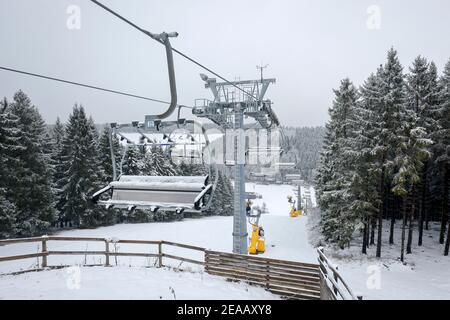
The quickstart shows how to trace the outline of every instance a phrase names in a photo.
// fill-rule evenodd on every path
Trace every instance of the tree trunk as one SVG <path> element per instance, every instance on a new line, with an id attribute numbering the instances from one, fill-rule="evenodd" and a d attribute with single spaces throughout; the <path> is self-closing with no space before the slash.
<path id="1" fill-rule="evenodd" d="M 370 246 L 370 219 L 370 217 L 366 223 L 366 226 L 367 228 L 365 236 L 366 238 L 366 245 L 368 249 Z"/>
<path id="2" fill-rule="evenodd" d="M 368 218 L 368 219 L 365 225 L 366 230 L 365 230 L 366 232 L 364 236 L 366 237 L 366 245 L 368 249 L 370 246 L 370 224 L 371 218 Z"/>
<path id="3" fill-rule="evenodd" d="M 368 222 L 365 222 L 364 224 L 363 235 L 362 250 L 362 254 L 367 254 L 367 242 L 368 236 L 367 238 L 368 230 Z"/>
<path id="4" fill-rule="evenodd" d="M 450 241 L 450 222 L 449 220 L 449 225 L 447 231 L 448 229 L 447 236 L 447 237 L 445 245 L 444 255 L 447 256 L 449 255 Z"/>
<path id="5" fill-rule="evenodd" d="M 394 244 L 394 230 L 396 218 L 396 213 L 397 205 L 396 206 L 395 204 L 395 209 L 391 212 L 391 216 L 390 231 L 389 242 L 391 245 Z M 397 199 L 394 199 L 395 203 L 396 201 L 396 205 L 397 203 Z"/>
<path id="6" fill-rule="evenodd" d="M 447 167 L 444 184 L 445 184 L 445 186 L 444 190 L 446 191 L 444 194 L 444 201 L 443 205 L 447 214 L 447 220 L 449 220 L 449 224 L 447 230 L 447 237 L 445 245 L 444 255 L 447 256 L 449 255 L 450 239 L 450 229 L 449 208 L 449 181 L 450 171 L 449 167 Z"/>
<path id="7" fill-rule="evenodd" d="M 424 223 L 424 219 L 425 215 L 423 211 L 419 213 L 418 232 L 419 230 L 418 239 L 418 246 L 422 246 L 423 244 L 423 235 Z"/>
<path id="8" fill-rule="evenodd" d="M 385 207 L 384 204 L 386 200 L 385 197 L 385 188 L 384 183 L 385 173 L 385 169 L 383 166 L 380 179 L 379 186 L 380 190 L 380 194 L 382 202 L 379 209 L 378 216 L 378 235 L 377 242 L 376 257 L 379 258 L 381 257 L 382 235 L 383 213 Z"/>
<path id="9" fill-rule="evenodd" d="M 413 198 L 411 205 L 411 211 L 409 215 L 409 225 L 408 236 L 406 253 L 409 254 L 413 253 L 412 252 L 412 246 L 413 228 L 413 223 L 415 211 L 415 201 Z"/>
<path id="10" fill-rule="evenodd" d="M 376 219 L 377 218 L 373 217 L 371 219 L 371 230 L 370 241 L 370 245 L 374 245 L 375 243 L 375 235 L 376 223 Z"/>
<path id="11" fill-rule="evenodd" d="M 403 201 L 403 220 L 402 227 L 401 246 L 401 261 L 404 262 L 405 241 L 406 233 L 406 213 L 407 201 Z"/>
<path id="12" fill-rule="evenodd" d="M 426 207 L 427 184 L 427 183 L 428 161 L 426 161 L 424 165 L 422 178 L 421 193 L 421 198 L 419 206 L 419 218 L 418 227 L 419 227 L 418 244 L 420 246 L 422 246 L 423 242 L 423 236 L 424 222 Z"/>
<path id="13" fill-rule="evenodd" d="M 440 236 L 439 240 L 440 244 L 444 244 L 446 229 L 447 224 L 448 220 L 448 216 L 449 188 L 449 175 L 450 171 L 446 167 L 444 170 L 445 170 L 443 185 L 444 183 L 443 190 L 443 203 L 442 208 L 441 225 Z"/>

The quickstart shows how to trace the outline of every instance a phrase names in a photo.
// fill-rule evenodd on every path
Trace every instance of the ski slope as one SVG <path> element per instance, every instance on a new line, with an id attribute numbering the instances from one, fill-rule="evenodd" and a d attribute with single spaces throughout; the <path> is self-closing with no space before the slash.
<path id="1" fill-rule="evenodd" d="M 93 237 L 144 240 L 165 240 L 198 246 L 217 251 L 232 252 L 232 239 L 233 217 L 205 217 L 194 219 L 186 219 L 182 221 L 165 223 L 123 224 L 95 229 L 63 231 L 56 234 L 60 236 L 79 237 Z M 281 185 L 250 185 L 246 186 L 249 191 L 255 191 L 263 195 L 263 199 L 255 200 L 256 204 L 267 203 L 269 214 L 263 214 L 259 223 L 265 228 L 266 240 L 266 250 L 265 257 L 269 257 L 315 263 L 317 259 L 316 251 L 308 242 L 306 226 L 306 216 L 295 219 L 289 217 L 290 206 L 287 201 L 287 195 L 292 193 L 292 187 Z M 67 250 L 86 251 L 104 250 L 104 243 L 82 243 L 50 242 L 47 249 L 61 251 Z M 79 263 L 98 264 L 104 262 L 104 257 L 100 256 L 75 257 L 71 256 L 64 257 L 49 257 L 49 264 L 70 264 Z M 40 250 L 39 243 L 32 244 L 18 244 L 0 247 L 0 256 L 23 254 L 36 252 Z M 15 271 L 19 268 L 28 269 L 37 263 L 36 259 L 0 263 L 0 273 Z M 128 265 L 146 266 L 152 263 L 148 259 L 131 257 L 120 257 L 117 264 Z M 170 253 L 175 253 L 188 258 L 202 259 L 202 253 L 194 252 L 179 248 L 164 247 Z M 120 250 L 132 252 L 137 250 L 135 246 L 121 244 Z M 148 247 L 149 253 L 156 253 L 156 247 Z M 248 226 L 249 235 L 252 229 Z"/>
<path id="2" fill-rule="evenodd" d="M 260 289 L 242 284 L 230 284 L 222 279 L 199 273 L 201 267 L 182 265 L 184 269 L 192 270 L 197 273 L 175 273 L 166 269 L 147 269 L 135 268 L 154 265 L 154 258 L 120 257 L 116 260 L 112 259 L 111 263 L 118 266 L 111 268 L 81 268 L 81 290 L 67 290 L 67 269 L 0 277 L 0 299 L 25 298 L 36 299 L 40 298 L 47 299 L 58 298 L 65 299 L 90 298 L 113 299 L 145 299 L 174 298 L 168 292 L 168 287 L 176 288 L 177 297 L 191 299 L 276 299 L 277 297 Z M 61 231 L 56 235 L 78 237 L 96 237 L 128 239 L 164 240 L 194 245 L 214 250 L 232 252 L 232 217 L 207 217 L 196 219 L 186 219 L 180 222 L 135 224 L 125 224 L 89 230 Z M 293 194 L 292 186 L 268 185 L 257 185 L 249 184 L 246 189 L 262 194 L 263 198 L 258 203 L 266 202 L 270 213 L 261 217 L 261 223 L 265 229 L 266 237 L 266 250 L 265 257 L 270 257 L 316 263 L 316 250 L 308 244 L 305 217 L 294 219 L 289 217 L 289 206 L 286 195 Z M 104 256 L 50 256 L 48 260 L 49 265 L 66 265 L 99 264 L 104 263 Z M 61 250 L 92 251 L 105 249 L 103 243 L 48 242 L 48 250 Z M 0 256 L 13 255 L 37 252 L 41 249 L 39 244 L 18 244 L 0 247 Z M 30 269 L 39 262 L 35 259 L 0 263 L 0 273 L 12 272 L 22 269 Z M 163 252 L 203 261 L 203 254 L 180 248 L 165 247 Z M 120 251 L 143 251 L 142 247 L 120 244 Z M 165 259 L 164 264 L 177 267 L 179 262 Z M 156 253 L 157 246 L 147 247 L 148 253 Z M 117 290 L 113 290 L 112 286 L 117 286 Z"/>
<path id="3" fill-rule="evenodd" d="M 43 299 L 56 300 L 126 300 L 130 299 L 137 300 L 172 300 L 176 299 L 189 300 L 201 300 L 206 298 L 213 300 L 273 300 L 281 298 L 268 292 L 262 288 L 251 286 L 244 283 L 227 282 L 224 278 L 214 277 L 204 273 L 175 272 L 166 268 L 152 269 L 121 267 L 106 268 L 102 267 L 88 267 L 72 268 L 40 272 L 28 273 L 15 276 L 6 276 L 0 277 L 0 299 L 29 300 Z"/>
<path id="4" fill-rule="evenodd" d="M 146 269 L 138 268 L 155 264 L 154 258 L 121 257 L 116 260 L 112 259 L 113 268 L 81 268 L 81 289 L 75 291 L 67 289 L 67 270 L 63 270 L 10 276 L 0 276 L 0 299 L 21 298 L 49 298 L 144 299 L 173 299 L 169 287 L 174 288 L 177 297 L 188 299 L 274 299 L 278 297 L 243 284 L 232 284 L 204 274 L 198 266 L 184 265 L 180 267 L 196 273 L 177 273 L 164 269 Z M 404 265 L 397 261 L 398 249 L 385 244 L 386 259 L 376 260 L 371 247 L 369 257 L 361 258 L 359 245 L 344 251 L 327 250 L 327 255 L 337 265 L 344 278 L 356 294 L 362 294 L 365 299 L 450 299 L 450 257 L 442 257 L 442 251 L 429 249 L 428 242 L 433 240 L 429 234 L 424 237 L 424 246 L 422 255 L 408 256 L 409 265 Z M 246 184 L 247 191 L 260 193 L 264 198 L 253 201 L 258 205 L 266 203 L 269 213 L 262 215 L 260 222 L 265 229 L 266 241 L 266 257 L 317 263 L 316 249 L 309 243 L 314 234 L 308 231 L 308 218 L 312 223 L 315 217 L 314 213 L 294 219 L 289 217 L 288 195 L 294 195 L 293 186 Z M 56 235 L 79 237 L 98 237 L 127 239 L 166 240 L 199 246 L 214 250 L 232 252 L 232 217 L 206 217 L 197 219 L 188 219 L 179 222 L 117 225 L 90 230 L 77 230 L 60 232 Z M 50 256 L 49 265 L 97 264 L 104 263 L 104 256 Z M 49 242 L 49 250 L 104 250 L 103 243 L 77 243 Z M 0 256 L 40 252 L 40 244 L 17 244 L 0 248 Z M 38 262 L 35 258 L 21 261 L 0 263 L 0 273 L 32 268 Z M 195 259 L 202 260 L 204 254 L 183 249 L 164 246 L 164 252 Z M 121 244 L 119 250 L 132 252 L 146 250 L 150 253 L 157 253 L 157 247 L 138 247 Z M 179 262 L 164 259 L 164 264 L 176 267 L 180 266 Z M 311 201 L 315 204 L 314 191 L 310 190 Z M 377 272 L 380 282 L 376 281 Z"/>

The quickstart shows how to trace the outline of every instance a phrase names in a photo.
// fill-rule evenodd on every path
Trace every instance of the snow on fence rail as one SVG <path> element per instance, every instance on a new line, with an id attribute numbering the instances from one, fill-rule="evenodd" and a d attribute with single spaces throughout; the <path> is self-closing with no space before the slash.
<path id="1" fill-rule="evenodd" d="M 362 296 L 356 296 L 338 272 L 337 267 L 332 264 L 325 255 L 323 247 L 319 247 L 317 251 L 319 255 L 318 259 L 319 263 L 320 280 L 320 284 L 321 300 L 362 300 Z"/>
<path id="2" fill-rule="evenodd" d="M 34 258 L 42 258 L 38 268 L 11 273 L 14 274 L 56 268 L 67 267 L 60 265 L 49 265 L 48 256 L 84 255 L 105 256 L 105 264 L 94 264 L 98 266 L 111 266 L 110 257 L 133 257 L 156 258 L 154 266 L 159 267 L 171 267 L 163 262 L 163 258 L 170 259 L 192 264 L 203 266 L 205 271 L 209 274 L 222 277 L 232 281 L 241 281 L 251 284 L 261 286 L 273 293 L 290 299 L 335 300 L 341 299 L 346 300 L 350 299 L 355 300 L 361 298 L 355 296 L 351 290 L 339 274 L 336 268 L 331 264 L 323 253 L 323 249 L 319 247 L 319 264 L 312 264 L 228 253 L 213 251 L 200 247 L 161 240 L 162 241 L 134 240 L 125 240 L 104 238 L 43 236 L 43 237 L 28 238 L 4 240 L 0 240 L 0 246 L 29 243 L 41 243 L 39 252 L 8 256 L 0 256 L 0 263 L 4 262 Z M 59 250 L 48 250 L 48 242 L 95 242 L 104 243 L 104 250 L 89 251 Z M 173 254 L 163 250 L 163 246 L 182 248 L 205 254 L 202 261 Z M 139 245 L 147 245 L 156 246 L 156 253 L 142 252 L 118 252 L 116 244 Z M 115 250 L 111 250 L 111 244 Z"/>
<path id="3" fill-rule="evenodd" d="M 51 268 L 48 263 L 48 256 L 67 255 L 105 255 L 105 266 L 110 266 L 110 256 L 135 257 L 158 258 L 158 267 L 163 267 L 163 257 L 167 258 L 199 265 L 204 265 L 203 261 L 186 258 L 163 252 L 163 245 L 165 245 L 203 252 L 206 250 L 203 248 L 166 241 L 128 240 L 111 239 L 103 238 L 75 237 L 63 237 L 46 236 L 42 237 L 5 240 L 0 240 L 0 246 L 14 244 L 38 242 L 42 243 L 41 248 L 41 252 L 26 254 L 0 257 L 0 262 L 19 260 L 42 257 L 41 268 Z M 59 251 L 49 250 L 47 245 L 49 241 L 103 242 L 105 245 L 105 250 L 99 251 L 75 251 L 71 250 Z M 154 245 L 158 246 L 158 253 L 138 252 L 119 252 L 110 250 L 110 244 L 121 244 Z"/>

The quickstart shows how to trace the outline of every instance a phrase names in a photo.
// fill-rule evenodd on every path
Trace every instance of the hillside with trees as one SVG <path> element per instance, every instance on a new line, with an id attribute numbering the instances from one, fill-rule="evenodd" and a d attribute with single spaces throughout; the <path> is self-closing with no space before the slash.
<path id="1" fill-rule="evenodd" d="M 283 155 L 282 160 L 288 162 L 295 162 L 297 165 L 297 169 L 307 182 L 312 182 L 314 177 L 315 171 L 317 168 L 325 134 L 325 127 L 298 127 L 300 128 L 289 127 L 283 128 L 285 135 L 283 143 L 284 154 Z"/>
<path id="2" fill-rule="evenodd" d="M 154 213 L 144 210 L 136 210 L 130 214 L 127 210 L 107 209 L 95 205 L 91 200 L 92 194 L 113 180 L 113 164 L 111 157 L 108 129 L 99 131 L 92 118 L 87 115 L 83 106 L 75 105 L 66 125 L 58 119 L 51 127 L 45 124 L 38 110 L 24 92 L 18 91 L 11 102 L 5 99 L 0 102 L 0 178 L 0 238 L 24 237 L 41 235 L 62 228 L 92 228 L 126 222 L 132 223 L 175 220 L 183 217 L 164 211 Z M 210 179 L 217 182 L 214 197 L 208 209 L 201 214 L 210 215 L 232 215 L 232 185 L 227 176 L 219 171 L 217 179 L 214 171 L 204 166 L 185 163 L 176 166 L 159 146 L 147 147 L 130 145 L 126 148 L 115 136 L 112 140 L 115 154 L 117 171 L 127 175 L 186 176 L 213 173 Z M 123 166 L 119 165 L 123 157 Z"/>
<path id="3" fill-rule="evenodd" d="M 348 79 L 342 80 L 339 88 L 334 90 L 335 98 L 329 111 L 330 119 L 326 126 L 326 132 L 316 180 L 317 193 L 321 212 L 320 228 L 326 242 L 336 245 L 342 249 L 346 248 L 355 237 L 362 237 L 361 252 L 366 255 L 368 246 L 376 246 L 376 257 L 382 257 L 383 252 L 383 229 L 389 230 L 389 244 L 399 244 L 399 256 L 403 262 L 406 254 L 411 253 L 414 241 L 420 247 L 423 243 L 423 233 L 430 228 L 431 222 L 441 225 L 434 245 L 443 247 L 444 256 L 449 254 L 450 234 L 449 216 L 450 150 L 450 60 L 439 76 L 435 63 L 419 55 L 406 72 L 400 62 L 396 51 L 392 48 L 387 55 L 387 60 L 359 88 Z M 394 228 L 397 224 L 401 225 L 401 238 L 395 238 Z"/>

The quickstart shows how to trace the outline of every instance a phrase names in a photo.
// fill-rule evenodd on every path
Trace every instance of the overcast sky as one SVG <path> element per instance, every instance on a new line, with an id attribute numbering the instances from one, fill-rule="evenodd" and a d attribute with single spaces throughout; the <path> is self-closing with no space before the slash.
<path id="1" fill-rule="evenodd" d="M 227 0 L 102 0 L 106 4 L 151 32 L 176 31 L 181 35 L 172 41 L 174 47 L 190 55 L 229 79 L 243 79 L 258 78 L 257 64 L 270 64 L 265 75 L 277 78 L 277 83 L 268 90 L 267 97 L 274 101 L 274 108 L 283 124 L 295 126 L 323 125 L 328 118 L 327 111 L 333 99 L 332 89 L 337 88 L 342 78 L 349 77 L 358 85 L 385 60 L 387 50 L 394 45 L 405 68 L 419 54 L 435 61 L 440 72 L 450 56 L 450 0 L 371 0 Z M 134 30 L 87 0 L 0 0 L 0 65 L 161 99 L 169 99 L 165 54 L 162 46 Z M 163 105 L 8 73 L 0 70 L 0 96 L 10 97 L 20 88 L 28 94 L 47 122 L 53 123 L 58 115 L 65 121 L 75 102 L 82 103 L 98 123 L 115 122 L 143 121 L 144 115 L 163 112 Z M 175 57 L 179 102 L 191 106 L 196 98 L 212 98 L 198 75 L 202 70 L 179 57 Z M 67 26 L 67 7 L 77 5 L 81 11 L 81 29 L 71 30 Z M 381 10 L 380 20 L 377 9 Z"/>

